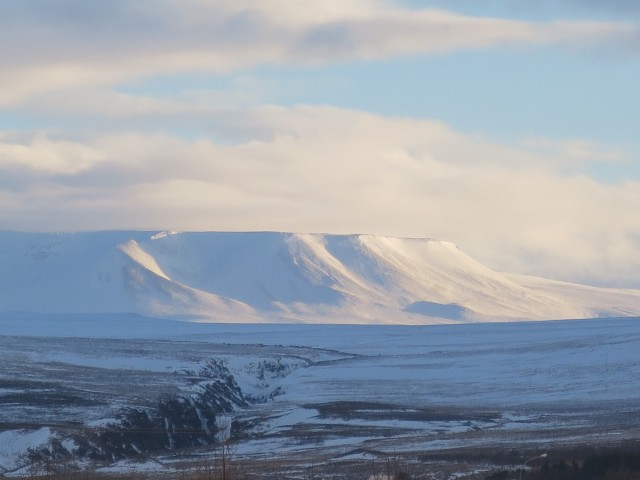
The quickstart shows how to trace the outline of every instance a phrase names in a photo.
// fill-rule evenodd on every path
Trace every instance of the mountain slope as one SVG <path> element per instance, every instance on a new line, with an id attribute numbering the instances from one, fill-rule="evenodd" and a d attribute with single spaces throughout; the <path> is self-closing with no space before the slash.
<path id="1" fill-rule="evenodd" d="M 468 256 L 451 243 L 425 239 L 406 239 L 365 235 L 338 235 L 271 233 L 175 233 L 123 232 L 56 234 L 0 232 L 0 311 L 16 311 L 62 313 L 99 313 L 128 312 L 154 316 L 241 322 L 276 321 L 410 323 L 430 323 L 448 321 L 491 321 L 575 318 L 615 315 L 640 315 L 640 291 L 599 289 L 494 272 Z"/>

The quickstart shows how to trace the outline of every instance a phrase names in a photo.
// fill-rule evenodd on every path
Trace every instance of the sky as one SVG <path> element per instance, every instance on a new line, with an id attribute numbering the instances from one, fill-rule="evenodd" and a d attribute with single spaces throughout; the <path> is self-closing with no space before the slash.
<path id="1" fill-rule="evenodd" d="M 0 8 L 0 230 L 69 231 L 116 229 L 362 233 L 447 240 L 493 269 L 596 285 L 640 288 L 640 2 L 633 0 L 388 0 L 269 0 L 112 0 L 103 3 L 80 0 L 2 0 Z"/>

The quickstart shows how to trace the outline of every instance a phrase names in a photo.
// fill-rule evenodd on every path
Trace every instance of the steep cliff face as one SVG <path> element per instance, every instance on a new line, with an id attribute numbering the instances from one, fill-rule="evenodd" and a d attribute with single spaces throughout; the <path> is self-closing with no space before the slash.
<path id="1" fill-rule="evenodd" d="M 361 323 L 423 323 L 581 318 L 614 315 L 640 315 L 640 291 L 599 289 L 498 273 L 472 259 L 451 243 L 427 239 L 407 239 L 366 235 L 342 235 L 271 233 L 194 233 L 104 232 L 68 234 L 22 234 L 0 232 L 0 281 L 3 291 L 0 301 L 0 310 L 54 313 L 137 313 L 151 316 L 231 322 L 264 322 L 283 321 Z"/>
<path id="2" fill-rule="evenodd" d="M 139 405 L 128 404 L 117 410 L 114 419 L 101 422 L 97 425 L 62 425 L 48 430 L 48 436 L 39 446 L 31 448 L 22 461 L 34 465 L 45 465 L 52 460 L 61 464 L 80 461 L 109 462 L 138 456 L 205 446 L 214 446 L 229 439 L 243 434 L 242 427 L 234 422 L 234 412 L 252 404 L 268 402 L 283 391 L 277 383 L 297 368 L 297 364 L 283 361 L 278 358 L 263 360 L 248 368 L 248 375 L 261 394 L 244 392 L 223 360 L 212 358 L 196 371 L 192 370 L 175 371 L 177 385 L 182 385 L 177 392 L 168 393 L 155 398 L 147 398 Z"/>

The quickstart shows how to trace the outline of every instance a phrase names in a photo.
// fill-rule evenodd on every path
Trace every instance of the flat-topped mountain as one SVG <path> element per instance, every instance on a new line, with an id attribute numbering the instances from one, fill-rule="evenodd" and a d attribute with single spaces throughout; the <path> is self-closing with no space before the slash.
<path id="1" fill-rule="evenodd" d="M 87 313 L 127 312 L 151 316 L 227 322 L 272 322 L 421 323 L 558 319 L 640 315 L 640 290 L 605 289 L 495 272 L 471 258 L 451 243 L 427 239 L 409 239 L 367 235 L 298 234 L 266 232 L 246 233 L 201 232 L 191 233 L 124 231 L 106 231 L 85 233 L 32 233 L 0 232 L 0 312 Z"/>

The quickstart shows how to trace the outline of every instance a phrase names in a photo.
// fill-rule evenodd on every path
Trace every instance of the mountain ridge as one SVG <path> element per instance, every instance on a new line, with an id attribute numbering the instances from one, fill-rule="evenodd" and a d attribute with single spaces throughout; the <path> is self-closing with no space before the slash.
<path id="1" fill-rule="evenodd" d="M 0 288 L 0 311 L 29 311 L 45 313 L 132 313 L 158 317 L 223 322 L 310 322 L 426 324 L 437 323 L 561 319 L 640 315 L 640 291 L 628 289 L 604 289 L 496 272 L 467 255 L 453 243 L 429 238 L 408 238 L 362 234 L 340 234 L 264 232 L 107 231 L 52 233 L 0 232 Z"/>

